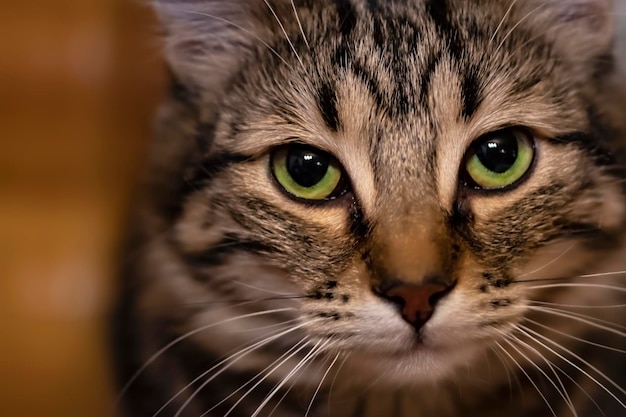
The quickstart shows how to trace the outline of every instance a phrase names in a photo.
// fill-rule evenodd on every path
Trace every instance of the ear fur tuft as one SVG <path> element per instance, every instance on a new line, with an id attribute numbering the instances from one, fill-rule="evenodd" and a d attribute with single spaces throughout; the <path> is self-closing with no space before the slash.
<path id="1" fill-rule="evenodd" d="M 165 55 L 173 73 L 182 84 L 200 92 L 205 104 L 215 103 L 221 96 L 233 75 L 241 65 L 259 45 L 269 40 L 274 29 L 268 5 L 262 0 L 153 0 L 153 5 L 165 32 Z M 278 6 L 271 6 L 278 10 Z"/>
<path id="2" fill-rule="evenodd" d="M 613 0 L 530 0 L 523 3 L 523 14 L 528 14 L 528 19 L 535 20 L 556 42 L 564 54 L 574 62 L 582 62 L 587 61 L 610 54 L 613 42 L 614 33 Z"/>

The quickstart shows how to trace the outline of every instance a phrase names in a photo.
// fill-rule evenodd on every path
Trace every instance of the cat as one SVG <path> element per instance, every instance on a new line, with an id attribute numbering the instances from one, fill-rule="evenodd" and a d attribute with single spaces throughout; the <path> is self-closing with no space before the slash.
<path id="1" fill-rule="evenodd" d="M 614 13 L 611 0 L 153 0 L 153 5 L 164 29 L 164 50 L 171 76 L 171 92 L 159 111 L 149 162 L 129 224 L 112 338 L 119 386 L 118 412 L 128 417 L 177 416 L 383 417 L 450 416 L 626 416 L 625 286 L 626 168 L 621 79 L 614 55 Z"/>

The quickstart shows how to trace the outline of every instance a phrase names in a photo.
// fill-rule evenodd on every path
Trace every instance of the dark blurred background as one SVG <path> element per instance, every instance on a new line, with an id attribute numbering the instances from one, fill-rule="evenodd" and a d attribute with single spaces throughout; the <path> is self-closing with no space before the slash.
<path id="1" fill-rule="evenodd" d="M 152 114 L 163 88 L 163 66 L 161 61 L 157 26 L 148 7 L 149 0 L 0 0 L 0 416 L 93 417 L 111 416 L 110 367 L 107 363 L 106 341 L 103 326 L 112 292 L 115 249 L 123 221 L 126 202 L 138 172 L 143 150 L 149 138 Z"/>
<path id="2" fill-rule="evenodd" d="M 111 415 L 112 390 L 104 327 L 113 292 L 115 256 L 128 199 L 140 168 L 143 152 L 150 136 L 150 126 L 155 106 L 164 88 L 164 80 L 157 26 L 148 7 L 149 0 L 0 0 L 0 416 L 42 417 L 107 417 Z M 618 7 L 626 13 L 626 0 L 616 0 Z"/>

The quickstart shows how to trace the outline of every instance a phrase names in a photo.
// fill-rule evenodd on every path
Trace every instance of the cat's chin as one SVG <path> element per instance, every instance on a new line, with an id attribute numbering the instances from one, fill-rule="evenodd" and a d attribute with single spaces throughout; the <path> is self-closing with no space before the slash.
<path id="1" fill-rule="evenodd" d="M 430 384 L 441 382 L 453 377 L 459 368 L 466 368 L 475 363 L 484 352 L 484 347 L 478 344 L 471 346 L 465 346 L 461 349 L 447 348 L 434 348 L 417 342 L 412 348 L 386 352 L 376 351 L 351 351 L 348 361 L 350 368 L 360 375 L 364 381 L 379 381 L 402 387 L 409 385 Z"/>

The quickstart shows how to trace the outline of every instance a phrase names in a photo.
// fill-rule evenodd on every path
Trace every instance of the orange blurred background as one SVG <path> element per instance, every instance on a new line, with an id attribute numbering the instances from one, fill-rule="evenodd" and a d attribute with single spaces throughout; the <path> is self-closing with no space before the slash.
<path id="1" fill-rule="evenodd" d="M 111 388 L 105 327 L 112 290 L 115 251 L 124 218 L 125 206 L 140 167 L 141 155 L 150 135 L 150 125 L 155 105 L 163 91 L 163 65 L 160 59 L 158 30 L 146 1 L 139 0 L 1 0 L 0 5 L 0 406 L 0 416 L 95 417 L 111 415 Z"/>

